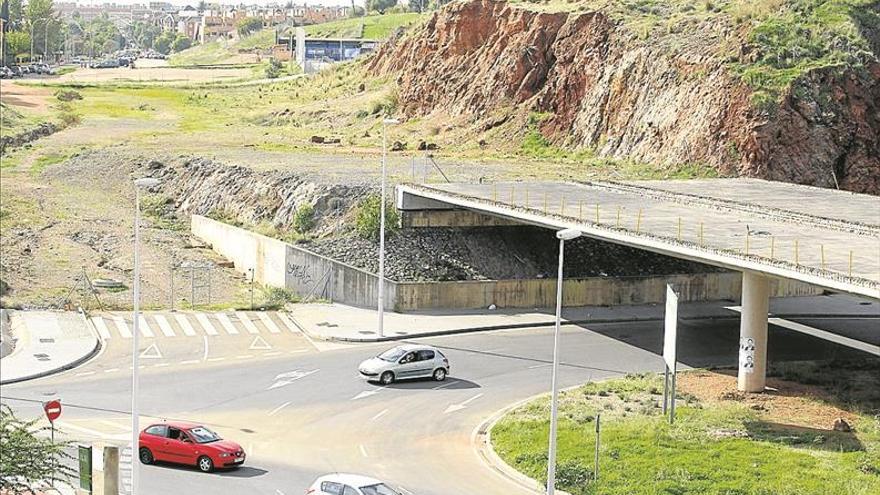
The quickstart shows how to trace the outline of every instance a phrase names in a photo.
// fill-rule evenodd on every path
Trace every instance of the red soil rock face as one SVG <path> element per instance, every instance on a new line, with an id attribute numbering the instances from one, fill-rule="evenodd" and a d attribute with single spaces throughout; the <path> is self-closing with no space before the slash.
<path id="1" fill-rule="evenodd" d="M 719 40 L 703 39 L 675 50 L 643 41 L 601 13 L 539 13 L 513 7 L 497 0 L 478 0 L 447 5 L 411 34 L 387 42 L 370 61 L 369 70 L 376 75 L 396 75 L 400 110 L 406 117 L 422 117 L 437 111 L 464 116 L 479 133 L 512 117 L 498 109 L 510 109 L 521 117 L 531 112 L 547 112 L 552 115 L 540 124 L 540 132 L 554 144 L 595 149 L 600 156 L 634 159 L 662 166 L 691 162 L 709 163 L 725 174 L 755 177 L 880 194 L 880 65 L 874 64 L 862 73 L 817 70 L 794 82 L 776 111 L 769 115 L 751 105 L 751 90 L 706 47 Z"/>

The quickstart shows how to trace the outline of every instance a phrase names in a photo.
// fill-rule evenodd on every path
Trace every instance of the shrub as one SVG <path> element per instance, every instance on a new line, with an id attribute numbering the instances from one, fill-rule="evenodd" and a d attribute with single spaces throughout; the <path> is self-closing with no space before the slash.
<path id="1" fill-rule="evenodd" d="M 380 231 L 380 223 L 381 197 L 377 194 L 369 197 L 362 201 L 358 208 L 356 219 L 356 230 L 361 237 L 375 240 L 379 239 Z M 395 207 L 390 204 L 386 204 L 385 213 L 385 221 L 386 235 L 395 232 L 399 226 L 399 216 Z"/>
<path id="2" fill-rule="evenodd" d="M 315 225 L 314 207 L 309 204 L 302 204 L 296 210 L 293 219 L 293 227 L 294 231 L 300 234 L 303 234 L 311 230 Z"/>
<path id="3" fill-rule="evenodd" d="M 269 60 L 265 70 L 265 78 L 272 79 L 280 77 L 282 67 L 281 62 L 274 58 Z"/>
<path id="4" fill-rule="evenodd" d="M 82 100 L 82 95 L 78 91 L 74 90 L 66 90 L 62 89 L 55 92 L 55 97 L 60 101 L 65 102 L 69 102 L 75 100 Z"/>
<path id="5" fill-rule="evenodd" d="M 271 287 L 266 290 L 265 295 L 264 307 L 267 309 L 281 309 L 285 304 L 299 301 L 298 297 L 292 290 L 285 288 Z"/>

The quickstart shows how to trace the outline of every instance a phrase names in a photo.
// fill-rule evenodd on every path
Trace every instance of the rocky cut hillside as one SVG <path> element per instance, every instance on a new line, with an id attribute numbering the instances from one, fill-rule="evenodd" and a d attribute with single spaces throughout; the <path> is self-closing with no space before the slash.
<path id="1" fill-rule="evenodd" d="M 701 2 L 678 0 L 582 0 L 529 4 L 490 0 L 456 1 L 435 13 L 425 23 L 385 44 L 370 61 L 368 69 L 375 76 L 392 76 L 397 82 L 399 112 L 410 118 L 455 119 L 489 141 L 498 128 L 515 129 L 521 140 L 532 136 L 551 145 L 664 166 L 702 162 L 724 173 L 880 194 L 880 0 L 716 0 Z"/>

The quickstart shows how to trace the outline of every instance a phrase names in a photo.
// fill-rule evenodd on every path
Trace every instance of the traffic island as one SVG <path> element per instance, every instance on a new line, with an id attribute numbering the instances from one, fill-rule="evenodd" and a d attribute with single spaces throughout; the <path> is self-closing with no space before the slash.
<path id="1" fill-rule="evenodd" d="M 663 377 L 655 374 L 643 374 L 589 384 L 563 392 L 560 396 L 557 486 L 572 494 L 736 493 L 865 494 L 880 493 L 880 390 L 876 387 L 880 358 L 853 363 L 789 363 L 771 370 L 767 391 L 761 395 L 736 391 L 736 371 L 691 371 L 678 373 L 676 419 L 672 425 L 662 413 Z M 490 436 L 496 460 L 507 464 L 500 471 L 512 468 L 543 486 L 546 480 L 550 408 L 547 395 L 515 407 L 491 427 Z M 597 416 L 601 425 L 597 481 L 595 459 Z"/>

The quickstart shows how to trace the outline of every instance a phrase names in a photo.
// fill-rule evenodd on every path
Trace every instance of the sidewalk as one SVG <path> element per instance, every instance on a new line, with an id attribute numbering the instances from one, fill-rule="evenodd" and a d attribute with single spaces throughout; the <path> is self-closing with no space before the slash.
<path id="1" fill-rule="evenodd" d="M 99 340 L 82 315 L 76 312 L 24 311 L 9 311 L 10 319 L 9 330 L 16 343 L 12 353 L 0 359 L 0 384 L 8 384 L 45 376 L 74 367 L 94 355 L 100 349 Z"/>
<path id="2" fill-rule="evenodd" d="M 384 318 L 384 337 L 379 337 L 376 332 L 377 314 L 375 308 L 359 308 L 337 304 L 313 304 L 292 304 L 289 314 L 301 330 L 314 339 L 350 342 L 372 342 L 398 340 L 410 338 L 494 330 L 524 328 L 539 326 L 553 326 L 555 322 L 554 310 L 502 310 L 436 311 L 413 313 L 386 312 Z M 842 295 L 791 298 L 771 300 L 771 314 L 776 317 L 791 318 L 839 316 L 880 317 L 880 303 L 862 304 L 864 300 Z M 591 307 L 563 308 L 563 323 L 595 323 L 663 320 L 665 305 L 652 304 L 637 306 Z M 738 306 L 737 302 L 725 301 L 681 303 L 679 313 L 681 319 L 739 319 L 739 313 L 727 308 Z"/>

